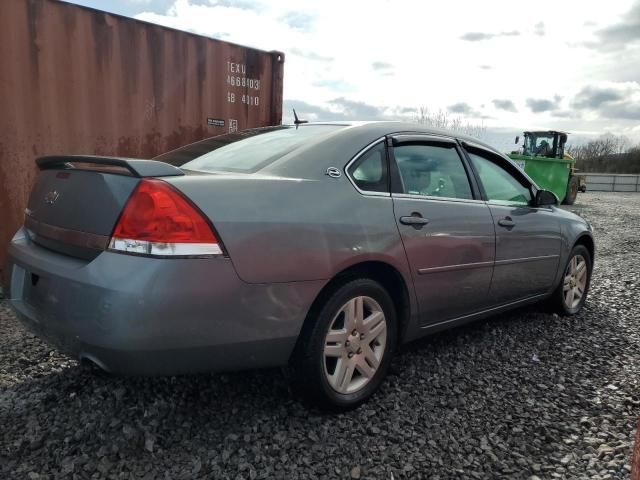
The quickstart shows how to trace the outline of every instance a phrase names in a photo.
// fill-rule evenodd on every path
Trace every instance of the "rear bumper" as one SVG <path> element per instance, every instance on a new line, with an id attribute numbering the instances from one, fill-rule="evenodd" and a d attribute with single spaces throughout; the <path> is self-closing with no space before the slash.
<path id="1" fill-rule="evenodd" d="M 20 319 L 31 331 L 74 358 L 91 360 L 108 371 L 125 374 L 158 375 L 241 369 L 284 365 L 290 356 L 308 309 L 324 282 L 301 282 L 264 285 L 248 284 L 239 279 L 230 260 L 224 257 L 205 259 L 157 259 L 104 252 L 90 262 L 58 254 L 36 245 L 20 230 L 9 245 L 9 290 L 5 294 Z"/>

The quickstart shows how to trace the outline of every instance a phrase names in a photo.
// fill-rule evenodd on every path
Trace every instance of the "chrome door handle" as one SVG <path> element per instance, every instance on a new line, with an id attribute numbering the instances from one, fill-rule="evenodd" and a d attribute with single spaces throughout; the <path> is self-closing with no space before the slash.
<path id="1" fill-rule="evenodd" d="M 498 221 L 498 224 L 503 227 L 510 228 L 514 227 L 515 225 L 515 223 L 510 217 L 506 217 Z"/>
<path id="2" fill-rule="evenodd" d="M 429 220 L 420 216 L 416 216 L 412 215 L 413 216 L 402 216 L 399 220 L 401 224 L 416 226 L 425 225 L 429 223 Z"/>

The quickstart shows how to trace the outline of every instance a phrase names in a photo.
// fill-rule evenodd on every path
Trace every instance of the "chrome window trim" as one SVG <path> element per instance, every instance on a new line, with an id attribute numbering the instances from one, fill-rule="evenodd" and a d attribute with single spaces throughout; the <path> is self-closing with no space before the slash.
<path id="1" fill-rule="evenodd" d="M 492 200 L 487 200 L 486 203 L 490 206 L 502 207 L 515 208 L 528 208 L 533 209 L 538 208 L 540 207 L 534 207 L 529 204 L 519 203 L 505 203 L 500 203 L 500 201 Z"/>
<path id="2" fill-rule="evenodd" d="M 470 203 L 479 204 L 486 203 L 483 199 L 466 199 L 454 197 L 448 197 L 432 196 L 413 194 L 397 193 L 393 193 L 392 196 L 394 198 L 404 199 L 419 200 L 440 201 L 444 201 L 460 203 Z"/>
<path id="3" fill-rule="evenodd" d="M 386 136 L 384 136 L 372 142 L 359 151 L 346 165 L 343 170 L 345 175 L 356 190 L 361 194 L 365 196 L 390 197 L 392 193 L 388 192 L 380 192 L 361 190 L 357 185 L 354 180 L 349 173 L 348 170 L 353 163 L 354 163 L 371 149 L 378 145 L 376 144 L 382 143 L 386 140 Z M 389 177 L 390 173 L 388 170 L 387 174 Z"/>
<path id="4" fill-rule="evenodd" d="M 498 203 L 494 200 L 488 200 L 484 202 L 489 206 L 499 207 L 514 208 L 527 208 L 531 210 L 540 211 L 552 212 L 554 207 L 548 206 L 534 206 L 529 204 L 525 204 L 511 203 L 512 204 L 504 203 Z M 554 208 L 559 208 L 557 206 Z"/>

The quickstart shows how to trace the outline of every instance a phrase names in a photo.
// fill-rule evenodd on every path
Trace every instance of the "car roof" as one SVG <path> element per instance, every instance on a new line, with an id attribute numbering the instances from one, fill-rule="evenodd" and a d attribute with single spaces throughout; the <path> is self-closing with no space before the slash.
<path id="1" fill-rule="evenodd" d="M 494 147 L 476 138 L 457 132 L 449 130 L 426 126 L 417 122 L 389 121 L 335 121 L 333 122 L 310 122 L 299 125 L 299 128 L 316 125 L 333 125 L 351 127 L 340 131 L 341 135 L 348 135 L 349 132 L 361 134 L 368 131 L 375 135 L 391 135 L 403 133 L 417 133 L 451 137 L 479 146 L 483 147 L 504 157 L 504 153 L 499 151 Z"/>
<path id="2" fill-rule="evenodd" d="M 347 158 L 351 158 L 366 145 L 370 144 L 386 136 L 407 133 L 414 133 L 455 138 L 474 146 L 479 146 L 495 154 L 512 163 L 514 162 L 504 153 L 484 142 L 473 137 L 449 130 L 429 127 L 416 122 L 386 121 L 336 121 L 334 122 L 312 122 L 301 124 L 297 128 L 316 125 L 333 125 L 346 127 L 333 132 L 317 141 L 296 150 L 270 165 L 265 169 L 278 169 L 284 164 L 291 167 L 304 169 L 303 162 L 298 161 L 299 155 L 310 156 L 310 162 L 317 164 L 321 158 L 336 158 L 322 148 L 322 153 L 315 153 L 317 145 L 324 143 L 328 148 L 345 153 L 344 147 L 348 145 L 356 150 L 346 153 Z M 521 175 L 538 188 L 535 182 L 523 171 L 519 171 Z M 294 128 L 296 125 L 286 125 Z M 297 160 L 289 162 L 295 158 Z"/>

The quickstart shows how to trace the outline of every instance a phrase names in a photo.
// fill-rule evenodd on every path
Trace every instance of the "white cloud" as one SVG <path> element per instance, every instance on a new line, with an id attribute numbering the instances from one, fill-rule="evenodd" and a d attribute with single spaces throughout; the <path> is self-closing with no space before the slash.
<path id="1" fill-rule="evenodd" d="M 466 111 L 490 127 L 531 128 L 561 128 L 581 130 L 597 130 L 614 125 L 621 131 L 639 137 L 637 123 L 622 111 L 619 119 L 601 118 L 599 111 L 577 112 L 572 107 L 572 100 L 582 90 L 595 82 L 622 81 L 638 70 L 627 62 L 640 60 L 638 49 L 625 48 L 625 63 L 617 62 L 615 53 L 608 49 L 589 48 L 604 28 L 620 23 L 633 6 L 632 0 L 608 0 L 606 10 L 598 2 L 538 0 L 534 9 L 522 4 L 498 0 L 472 1 L 452 0 L 435 4 L 416 0 L 391 1 L 387 0 L 326 0 L 319 2 L 304 0 L 283 0 L 276 2 L 257 0 L 175 0 L 166 13 L 140 13 L 137 18 L 206 35 L 221 36 L 226 40 L 267 50 L 280 50 L 286 53 L 284 98 L 318 106 L 328 111 L 336 111 L 334 99 L 342 98 L 392 111 L 405 107 L 428 106 L 431 110 L 446 109 L 452 105 L 467 105 Z M 512 102 L 509 108 L 501 108 L 493 99 Z M 545 107 L 535 100 L 549 100 Z"/>

